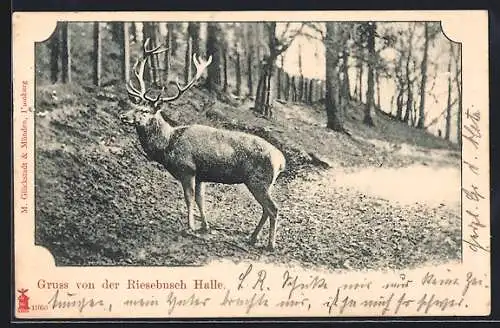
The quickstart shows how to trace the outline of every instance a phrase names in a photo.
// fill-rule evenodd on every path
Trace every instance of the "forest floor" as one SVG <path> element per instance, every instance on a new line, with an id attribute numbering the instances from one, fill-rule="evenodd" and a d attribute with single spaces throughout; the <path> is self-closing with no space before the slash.
<path id="1" fill-rule="evenodd" d="M 325 129 L 326 116 L 322 105 L 285 104 L 275 103 L 273 119 L 258 117 L 250 108 L 251 102 L 229 104 L 214 100 L 199 88 L 163 111 L 178 124 L 198 123 L 250 132 L 262 136 L 282 150 L 287 159 L 287 171 L 279 178 L 273 193 L 280 209 L 276 251 L 270 252 L 264 249 L 267 239 L 266 225 L 256 246 L 247 245 L 247 239 L 260 218 L 261 209 L 244 185 L 209 184 L 206 189 L 206 212 L 214 232 L 205 235 L 181 233 L 187 229 L 186 210 L 180 185 L 157 164 L 147 160 L 140 148 L 134 128 L 121 124 L 119 116 L 123 110 L 119 103 L 124 91 L 111 88 L 99 91 L 72 86 L 38 86 L 36 106 L 36 243 L 50 249 L 58 265 L 158 265 L 165 266 L 204 265 L 212 260 L 227 259 L 235 261 L 249 260 L 323 268 L 328 270 L 409 268 L 418 266 L 460 260 L 461 250 L 460 188 L 460 153 L 451 143 L 395 121 L 381 112 L 376 113 L 374 129 L 362 125 L 362 106 L 353 102 L 346 114 L 346 125 L 353 137 Z"/>

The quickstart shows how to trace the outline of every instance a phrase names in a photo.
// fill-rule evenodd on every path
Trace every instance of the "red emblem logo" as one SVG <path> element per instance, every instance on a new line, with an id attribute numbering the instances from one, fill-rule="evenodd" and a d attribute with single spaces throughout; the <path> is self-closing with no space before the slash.
<path id="1" fill-rule="evenodd" d="M 18 289 L 20 290 L 16 290 L 22 295 L 18 296 L 18 312 L 29 312 L 29 298 L 26 294 L 27 291 L 28 293 L 28 289 Z"/>

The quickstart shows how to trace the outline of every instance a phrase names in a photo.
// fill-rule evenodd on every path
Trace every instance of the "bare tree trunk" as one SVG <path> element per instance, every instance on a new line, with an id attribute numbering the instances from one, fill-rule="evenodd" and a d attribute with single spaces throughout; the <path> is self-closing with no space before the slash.
<path id="1" fill-rule="evenodd" d="M 125 82 L 128 82 L 130 79 L 130 47 L 129 22 L 124 22 L 122 25 L 123 44 L 122 55 L 122 75 Z"/>
<path id="2" fill-rule="evenodd" d="M 223 45 L 222 53 L 223 63 L 223 92 L 225 92 L 226 93 L 228 89 L 228 62 L 227 45 Z"/>
<path id="3" fill-rule="evenodd" d="M 265 25 L 267 32 L 268 46 L 269 52 L 262 61 L 262 66 L 261 75 L 259 78 L 259 85 L 262 89 L 257 91 L 254 108 L 267 117 L 272 117 L 271 104 L 271 81 L 274 70 L 275 61 L 280 54 L 277 48 L 278 46 L 276 36 L 276 22 L 266 22 Z M 284 51 L 281 48 L 280 51 Z"/>
<path id="4" fill-rule="evenodd" d="M 392 95 L 391 98 L 389 107 L 390 111 L 389 112 L 391 116 L 396 117 L 398 117 L 394 115 L 396 114 L 393 114 L 394 105 L 395 99 L 395 95 Z"/>
<path id="5" fill-rule="evenodd" d="M 236 50 L 235 58 L 236 60 L 236 68 L 235 66 L 236 72 L 236 94 L 239 98 L 241 95 L 241 66 L 240 51 L 237 45 Z"/>
<path id="6" fill-rule="evenodd" d="M 323 100 L 325 99 L 326 87 L 326 81 L 321 81 L 320 94 L 320 99 Z"/>
<path id="7" fill-rule="evenodd" d="M 164 83 L 163 84 L 168 86 L 169 80 L 170 71 L 173 51 L 173 46 L 174 42 L 173 38 L 174 32 L 174 24 L 170 23 L 165 24 L 167 28 L 166 43 L 166 47 L 167 49 L 164 56 L 164 70 L 163 79 Z"/>
<path id="8" fill-rule="evenodd" d="M 161 84 L 159 82 L 159 73 L 158 75 L 159 63 L 158 54 L 156 54 L 151 57 L 150 61 L 150 65 L 152 80 L 153 85 L 159 86 L 157 85 Z M 157 27 L 156 23 L 149 23 L 149 36 L 151 39 L 151 45 L 152 47 L 156 47 L 158 43 L 157 34 Z"/>
<path id="9" fill-rule="evenodd" d="M 265 105 L 266 107 L 266 103 L 267 83 L 268 79 L 267 75 L 269 71 L 267 67 L 267 63 L 262 66 L 262 71 L 260 75 L 259 76 L 259 81 L 257 87 L 256 97 L 255 102 L 255 106 L 254 106 L 261 114 L 265 114 L 266 110 Z"/>
<path id="10" fill-rule="evenodd" d="M 359 66 L 357 66 L 356 75 L 355 80 L 356 80 L 355 84 L 354 95 L 354 99 L 359 101 L 359 81 L 358 83 L 359 77 Z"/>
<path id="11" fill-rule="evenodd" d="M 336 69 L 338 62 L 338 50 L 335 44 L 336 34 L 337 27 L 335 23 L 327 22 L 326 25 L 326 34 L 325 47 L 326 55 L 325 53 L 326 61 L 326 89 L 325 106 L 327 114 L 327 128 L 337 131 L 344 131 L 343 124 L 343 119 L 336 103 L 336 88 L 335 84 L 337 76 Z"/>
<path id="12" fill-rule="evenodd" d="M 316 94 L 318 90 L 317 85 L 318 85 L 317 82 L 319 80 L 313 79 L 311 79 L 311 88 L 309 93 L 311 100 L 311 104 L 315 104 L 314 103 L 316 100 Z"/>
<path id="13" fill-rule="evenodd" d="M 412 110 L 413 108 L 412 117 L 412 126 L 416 127 L 416 126 L 418 122 L 418 114 L 417 105 L 417 101 L 415 98 L 413 101 Z"/>
<path id="14" fill-rule="evenodd" d="M 445 132 L 445 138 L 446 140 L 450 140 L 451 128 L 451 109 L 452 105 L 451 102 L 452 82 L 451 75 L 451 71 L 453 44 L 454 43 L 450 42 L 450 58 L 449 58 L 447 70 L 448 74 L 448 94 L 446 111 Z"/>
<path id="15" fill-rule="evenodd" d="M 194 68 L 194 64 L 192 61 L 193 54 L 200 55 L 200 48 L 199 44 L 200 36 L 199 38 L 200 30 L 200 23 L 190 22 L 188 25 L 187 34 L 188 46 L 186 50 L 185 59 L 185 72 L 184 77 L 186 82 L 191 78 L 191 74 Z M 207 59 L 209 55 L 207 49 Z"/>
<path id="16" fill-rule="evenodd" d="M 254 54 L 254 49 L 255 43 L 254 34 L 254 27 L 253 23 L 242 23 L 244 38 L 244 46 L 246 65 L 246 73 L 247 96 L 253 96 L 253 76 Z"/>
<path id="17" fill-rule="evenodd" d="M 308 101 L 311 105 L 313 102 L 313 93 L 314 83 L 314 79 L 311 79 L 309 82 L 309 88 Z"/>
<path id="18" fill-rule="evenodd" d="M 252 23 L 254 27 L 255 47 L 255 59 L 256 63 L 254 68 L 255 78 L 258 82 L 261 79 L 260 75 L 262 72 L 262 65 L 263 57 L 262 59 L 263 54 L 261 52 L 261 43 L 260 43 L 263 37 L 261 27 L 262 29 L 262 24 L 260 23 Z"/>
<path id="19" fill-rule="evenodd" d="M 303 80 L 302 101 L 305 103 L 307 103 L 308 87 L 308 80 L 307 78 L 303 78 Z"/>
<path id="20" fill-rule="evenodd" d="M 250 51 L 250 49 L 247 58 L 247 83 L 248 93 L 250 96 L 253 95 L 253 79 L 252 72 L 253 60 L 252 55 L 253 57 L 253 51 Z"/>
<path id="21" fill-rule="evenodd" d="M 289 101 L 290 93 L 290 77 L 288 73 L 284 72 L 285 78 L 285 85 L 284 96 L 286 101 Z"/>
<path id="22" fill-rule="evenodd" d="M 337 90 L 336 95 L 337 105 L 341 113 L 342 117 L 345 117 L 344 112 L 345 114 L 345 108 L 342 94 L 343 92 L 342 88 L 343 88 L 341 76 L 341 71 L 342 69 L 340 65 L 340 59 L 339 61 L 339 66 L 336 70 L 336 82 Z"/>
<path id="23" fill-rule="evenodd" d="M 151 59 L 154 64 L 153 68 L 154 70 L 154 79 L 155 85 L 160 86 L 161 86 L 161 79 L 159 54 L 154 54 Z M 151 24 L 152 32 L 153 46 L 156 46 L 161 42 L 159 38 L 160 34 L 159 29 L 159 23 L 153 23 Z"/>
<path id="24" fill-rule="evenodd" d="M 145 81 L 154 84 L 154 80 L 153 69 L 154 62 L 152 58 L 150 58 L 145 64 L 145 69 L 144 73 Z M 155 46 L 154 41 L 151 37 L 151 30 L 150 23 L 148 22 L 143 22 L 142 26 L 142 30 L 143 42 L 145 42 L 149 37 L 150 41 L 149 47 L 150 46 L 151 47 Z"/>
<path id="25" fill-rule="evenodd" d="M 347 101 L 351 100 L 350 89 L 350 83 L 348 71 L 348 61 L 349 55 L 348 51 L 344 48 L 342 55 L 343 60 L 342 61 L 342 66 L 343 80 L 342 82 L 343 98 Z"/>
<path id="26" fill-rule="evenodd" d="M 419 112 L 419 116 L 417 126 L 417 128 L 422 129 L 424 128 L 425 114 L 425 97 L 426 93 L 427 71 L 428 50 L 429 44 L 429 31 L 428 22 L 424 22 L 425 33 L 425 37 L 423 53 L 423 57 L 421 65 L 421 82 L 420 97 Z"/>
<path id="27" fill-rule="evenodd" d="M 412 56 L 412 44 L 415 26 L 414 25 L 410 27 L 410 32 L 408 46 L 409 44 L 406 65 L 406 73 L 407 91 L 407 95 L 406 112 L 403 120 L 408 124 L 410 119 L 410 116 L 413 110 L 412 107 L 413 103 L 413 99 L 412 82 L 411 77 L 410 64 Z"/>
<path id="28" fill-rule="evenodd" d="M 302 75 L 299 75 L 298 80 L 297 98 L 297 101 L 300 102 L 302 101 L 303 87 L 303 79 Z"/>
<path id="29" fill-rule="evenodd" d="M 113 41 L 120 45 L 122 44 L 122 22 L 110 22 L 106 24 L 110 26 L 111 33 L 111 37 L 112 41 Z"/>
<path id="30" fill-rule="evenodd" d="M 376 75 L 375 74 L 375 79 L 377 95 L 377 106 L 378 110 L 381 110 L 381 106 L 380 99 L 381 99 L 380 94 L 380 81 L 379 72 L 377 71 L 375 71 Z"/>
<path id="31" fill-rule="evenodd" d="M 359 71 L 358 91 L 359 93 L 359 102 L 362 103 L 363 101 L 363 96 L 362 98 L 363 92 L 362 84 L 363 72 L 363 62 L 361 61 L 358 67 Z"/>
<path id="32" fill-rule="evenodd" d="M 396 104 L 397 108 L 396 112 L 396 116 L 398 120 L 403 121 L 403 99 L 404 95 L 403 91 L 401 87 L 398 87 L 398 93 L 396 99 Z"/>
<path id="33" fill-rule="evenodd" d="M 279 67 L 277 68 L 276 85 L 276 97 L 277 99 L 281 99 L 282 94 L 281 93 L 281 85 L 282 71 L 281 67 Z"/>
<path id="34" fill-rule="evenodd" d="M 399 121 L 403 121 L 403 107 L 404 85 L 404 80 L 402 75 L 403 69 L 403 54 L 400 54 L 399 57 L 397 65 L 395 66 L 396 80 L 397 78 L 396 89 L 397 87 L 396 94 L 396 99 L 395 97 L 396 103 L 396 117 Z"/>
<path id="35" fill-rule="evenodd" d="M 366 99 L 366 103 L 363 122 L 367 125 L 374 126 L 373 116 L 374 106 L 374 75 L 376 55 L 375 48 L 375 40 L 376 26 L 375 22 L 369 22 L 368 25 L 368 58 L 368 75 Z"/>
<path id="36" fill-rule="evenodd" d="M 316 101 L 317 87 L 317 79 L 313 79 L 315 78 L 311 79 L 312 83 L 311 81 L 310 96 L 310 102 L 313 103 Z"/>
<path id="37" fill-rule="evenodd" d="M 407 125 L 410 121 L 410 117 L 413 110 L 412 108 L 413 100 L 413 96 L 412 91 L 411 82 L 408 82 L 407 99 L 406 106 L 406 110 L 405 115 L 403 119 L 403 121 L 407 123 Z"/>
<path id="38" fill-rule="evenodd" d="M 282 76 L 284 61 L 284 57 L 282 54 L 281 59 L 281 66 L 277 71 L 277 99 L 281 99 L 281 88 Z"/>
<path id="39" fill-rule="evenodd" d="M 93 28 L 93 35 L 94 49 L 93 54 L 94 68 L 93 81 L 95 86 L 101 86 L 102 64 L 101 38 L 100 31 L 100 23 L 95 21 Z"/>
<path id="40" fill-rule="evenodd" d="M 322 98 L 322 88 L 323 84 L 321 79 L 320 81 L 319 78 L 316 82 L 315 103 L 321 100 Z"/>
<path id="41" fill-rule="evenodd" d="M 303 78 L 303 88 L 302 101 L 305 103 L 307 103 L 308 89 L 309 83 L 309 79 L 307 78 Z"/>
<path id="42" fill-rule="evenodd" d="M 185 59 L 184 82 L 187 84 L 191 78 L 192 74 L 191 67 L 192 69 L 192 44 L 192 40 L 191 36 L 188 36 L 188 43 L 186 48 Z"/>
<path id="43" fill-rule="evenodd" d="M 51 82 L 55 83 L 58 81 L 59 69 L 60 45 L 60 23 L 58 23 L 54 32 L 51 38 L 50 45 L 50 62 Z"/>
<path id="44" fill-rule="evenodd" d="M 68 22 L 61 22 L 62 50 L 62 66 L 62 83 L 71 83 L 71 46 L 70 35 L 68 29 Z"/>
<path id="45" fill-rule="evenodd" d="M 273 65 L 269 64 L 267 76 L 267 81 L 265 90 L 264 107 L 264 115 L 269 118 L 272 117 L 273 112 L 272 114 L 271 97 L 271 81 L 273 73 Z"/>
<path id="46" fill-rule="evenodd" d="M 298 59 L 299 79 L 299 83 L 298 96 L 298 100 L 299 102 L 303 101 L 304 87 L 304 81 L 302 65 L 302 58 L 301 45 L 299 42 L 298 49 Z"/>
<path id="47" fill-rule="evenodd" d="M 206 47 L 207 51 L 207 57 L 211 55 L 212 57 L 212 63 L 208 66 L 207 71 L 207 81 L 206 79 L 207 88 L 210 92 L 214 91 L 219 90 L 221 83 L 221 74 L 220 70 L 221 58 L 221 47 L 218 36 L 219 36 L 219 27 L 217 22 L 208 22 L 207 25 L 207 43 Z"/>
<path id="48" fill-rule="evenodd" d="M 130 29 L 131 41 L 135 43 L 136 41 L 137 43 L 137 28 L 135 22 L 131 22 L 133 23 L 130 23 Z"/>
<path id="49" fill-rule="evenodd" d="M 169 56 L 171 57 L 175 57 L 177 52 L 178 47 L 178 43 L 176 31 L 179 27 L 179 23 L 167 23 L 167 28 L 170 46 L 169 47 Z"/>
<path id="50" fill-rule="evenodd" d="M 264 80 L 261 75 L 257 83 L 256 96 L 255 94 L 256 105 L 257 103 L 257 99 L 259 99 L 259 101 L 258 105 L 261 105 L 262 100 L 262 92 L 263 88 Z M 256 106 L 255 108 L 257 108 Z"/>
<path id="51" fill-rule="evenodd" d="M 295 102 L 297 101 L 297 97 L 296 82 L 296 77 L 293 75 L 291 79 L 291 84 L 292 90 L 291 88 L 292 96 L 292 101 Z"/>

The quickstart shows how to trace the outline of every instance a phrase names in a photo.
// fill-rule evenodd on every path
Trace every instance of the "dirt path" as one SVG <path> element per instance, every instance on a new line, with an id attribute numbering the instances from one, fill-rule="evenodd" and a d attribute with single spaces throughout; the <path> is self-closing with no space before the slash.
<path id="1" fill-rule="evenodd" d="M 417 203 L 431 207 L 446 206 L 450 209 L 459 210 L 460 206 L 460 187 L 458 183 L 460 180 L 460 171 L 458 168 L 449 166 L 445 167 L 432 167 L 419 164 L 397 169 L 391 168 L 364 168 L 358 171 L 352 172 L 338 172 L 331 170 L 327 173 L 323 175 L 323 179 L 318 182 L 320 186 L 326 186 L 330 185 L 348 189 L 365 194 L 368 196 L 382 198 L 395 204 L 410 205 Z"/>
<path id="2" fill-rule="evenodd" d="M 309 174 L 290 183 L 286 188 L 286 195 L 282 198 L 282 211 L 283 223 L 280 227 L 283 247 L 290 249 L 283 253 L 289 258 L 304 263 L 309 262 L 339 269 L 396 268 L 438 261 L 445 261 L 459 258 L 460 205 L 459 170 L 453 167 L 437 168 L 421 166 L 412 166 L 400 169 L 370 168 L 352 172 L 344 172 L 334 169 Z"/>
<path id="3" fill-rule="evenodd" d="M 460 257 L 460 238 L 459 191 L 454 188 L 459 177 L 459 169 L 452 167 L 430 167 L 417 165 L 401 169 L 374 168 L 348 172 L 340 169 L 320 170 L 307 173 L 286 184 L 282 182 L 277 185 L 274 194 L 280 208 L 281 215 L 278 238 L 278 249 L 271 254 L 263 249 L 267 239 L 267 229 L 264 228 L 257 247 L 248 246 L 246 242 L 258 219 L 259 208 L 244 186 L 209 185 L 208 211 L 213 223 L 215 234 L 206 236 L 186 236 L 176 239 L 188 243 L 180 247 L 185 260 L 191 263 L 201 263 L 222 257 L 235 260 L 252 259 L 268 262 L 293 264 L 309 267 L 322 267 L 326 269 L 359 269 L 402 268 L 454 260 Z M 446 184 L 447 179 L 455 183 Z"/>

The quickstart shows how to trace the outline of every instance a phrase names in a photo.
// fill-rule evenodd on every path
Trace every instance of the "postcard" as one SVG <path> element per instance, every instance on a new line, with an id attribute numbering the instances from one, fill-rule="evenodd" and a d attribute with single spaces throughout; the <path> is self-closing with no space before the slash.
<path id="1" fill-rule="evenodd" d="M 237 318 L 294 318 L 456 316 L 487 316 L 491 310 L 489 175 L 488 15 L 486 11 L 365 11 L 221 12 L 13 12 L 13 65 L 14 247 L 13 316 L 17 319 Z"/>

